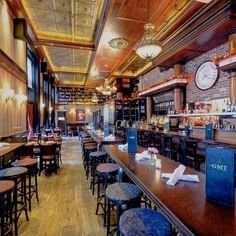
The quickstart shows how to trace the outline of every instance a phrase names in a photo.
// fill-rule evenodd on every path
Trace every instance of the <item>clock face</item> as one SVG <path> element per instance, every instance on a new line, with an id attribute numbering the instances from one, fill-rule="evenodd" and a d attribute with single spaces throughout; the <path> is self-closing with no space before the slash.
<path id="1" fill-rule="evenodd" d="M 197 70 L 195 76 L 195 83 L 198 88 L 202 90 L 206 90 L 214 86 L 218 78 L 219 73 L 217 65 L 210 61 L 207 61 L 200 65 Z"/>

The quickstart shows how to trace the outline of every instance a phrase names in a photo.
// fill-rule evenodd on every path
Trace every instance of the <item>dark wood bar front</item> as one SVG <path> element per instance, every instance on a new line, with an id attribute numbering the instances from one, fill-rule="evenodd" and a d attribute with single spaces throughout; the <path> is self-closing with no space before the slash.
<path id="1" fill-rule="evenodd" d="M 166 184 L 167 180 L 161 177 L 161 173 L 172 173 L 179 164 L 158 154 L 158 158 L 161 158 L 162 168 L 158 169 L 147 161 L 135 161 L 135 155 L 120 151 L 117 145 L 110 145 L 105 147 L 106 150 L 111 157 L 123 170 L 131 179 L 134 183 L 138 185 L 142 191 L 146 194 L 177 229 L 182 235 L 236 235 L 236 226 L 235 209 L 233 209 L 215 204 L 206 200 L 205 193 L 205 175 L 190 168 L 186 167 L 185 174 L 194 174 L 199 176 L 200 183 L 197 183 L 180 181 L 173 187 L 171 187 Z M 139 152 L 143 152 L 143 148 L 139 147 Z"/>

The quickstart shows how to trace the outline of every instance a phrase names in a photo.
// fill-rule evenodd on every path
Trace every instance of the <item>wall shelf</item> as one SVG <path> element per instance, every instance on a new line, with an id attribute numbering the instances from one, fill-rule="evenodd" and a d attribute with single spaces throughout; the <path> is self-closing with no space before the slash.
<path id="1" fill-rule="evenodd" d="M 236 116 L 236 112 L 216 112 L 214 113 L 184 113 L 176 114 L 166 115 L 169 117 L 190 117 L 205 116 L 225 116 L 232 115 Z"/>

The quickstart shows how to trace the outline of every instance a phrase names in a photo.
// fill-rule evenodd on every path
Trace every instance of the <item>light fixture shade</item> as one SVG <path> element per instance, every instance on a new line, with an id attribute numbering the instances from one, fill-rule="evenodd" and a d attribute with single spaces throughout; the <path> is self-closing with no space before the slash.
<path id="1" fill-rule="evenodd" d="M 145 31 L 144 35 L 141 41 L 136 44 L 135 49 L 136 52 L 138 56 L 149 61 L 157 57 L 162 50 L 162 46 L 160 41 L 153 38 L 153 35 L 154 25 L 150 23 L 146 23 L 144 27 Z"/>
<path id="2" fill-rule="evenodd" d="M 96 94 L 97 93 L 94 93 L 91 100 L 92 102 L 96 103 L 100 100 L 99 99 Z"/>
<path id="3" fill-rule="evenodd" d="M 105 78 L 104 86 L 102 86 L 96 87 L 96 90 L 104 95 L 110 95 L 115 92 L 116 92 L 117 89 L 115 88 L 117 87 L 111 86 L 108 84 L 108 80 L 106 79 Z"/>

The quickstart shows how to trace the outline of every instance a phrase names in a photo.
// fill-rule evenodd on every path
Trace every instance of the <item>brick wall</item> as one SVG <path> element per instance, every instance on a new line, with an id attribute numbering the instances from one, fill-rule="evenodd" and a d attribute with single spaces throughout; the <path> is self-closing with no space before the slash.
<path id="1" fill-rule="evenodd" d="M 196 86 L 194 82 L 194 76 L 199 65 L 208 60 L 210 60 L 215 57 L 219 55 L 225 54 L 228 50 L 228 43 L 225 43 L 215 48 L 210 51 L 199 56 L 190 61 L 187 62 L 184 66 L 184 73 L 190 74 L 193 75 L 189 82 L 187 86 L 187 102 L 192 102 L 201 101 L 207 98 L 212 99 L 229 97 L 229 84 L 230 86 L 229 74 L 220 70 L 219 78 L 215 86 L 210 89 L 206 91 L 199 90 Z"/>
<path id="2" fill-rule="evenodd" d="M 218 98 L 222 98 L 229 97 L 229 82 L 230 84 L 229 75 L 227 72 L 220 71 L 219 79 L 218 80 L 214 87 L 206 91 L 199 90 L 196 86 L 194 82 L 194 76 L 197 69 L 199 65 L 208 60 L 210 60 L 216 56 L 224 54 L 228 51 L 228 43 L 225 43 L 201 55 L 187 62 L 184 66 L 184 73 L 191 74 L 192 76 L 187 86 L 187 102 L 192 102 L 201 101 L 207 98 L 211 99 Z M 154 84 L 158 81 L 173 76 L 174 72 L 173 67 L 163 72 L 160 72 L 159 68 L 157 67 L 152 70 L 143 76 L 140 81 L 140 89 Z"/>

